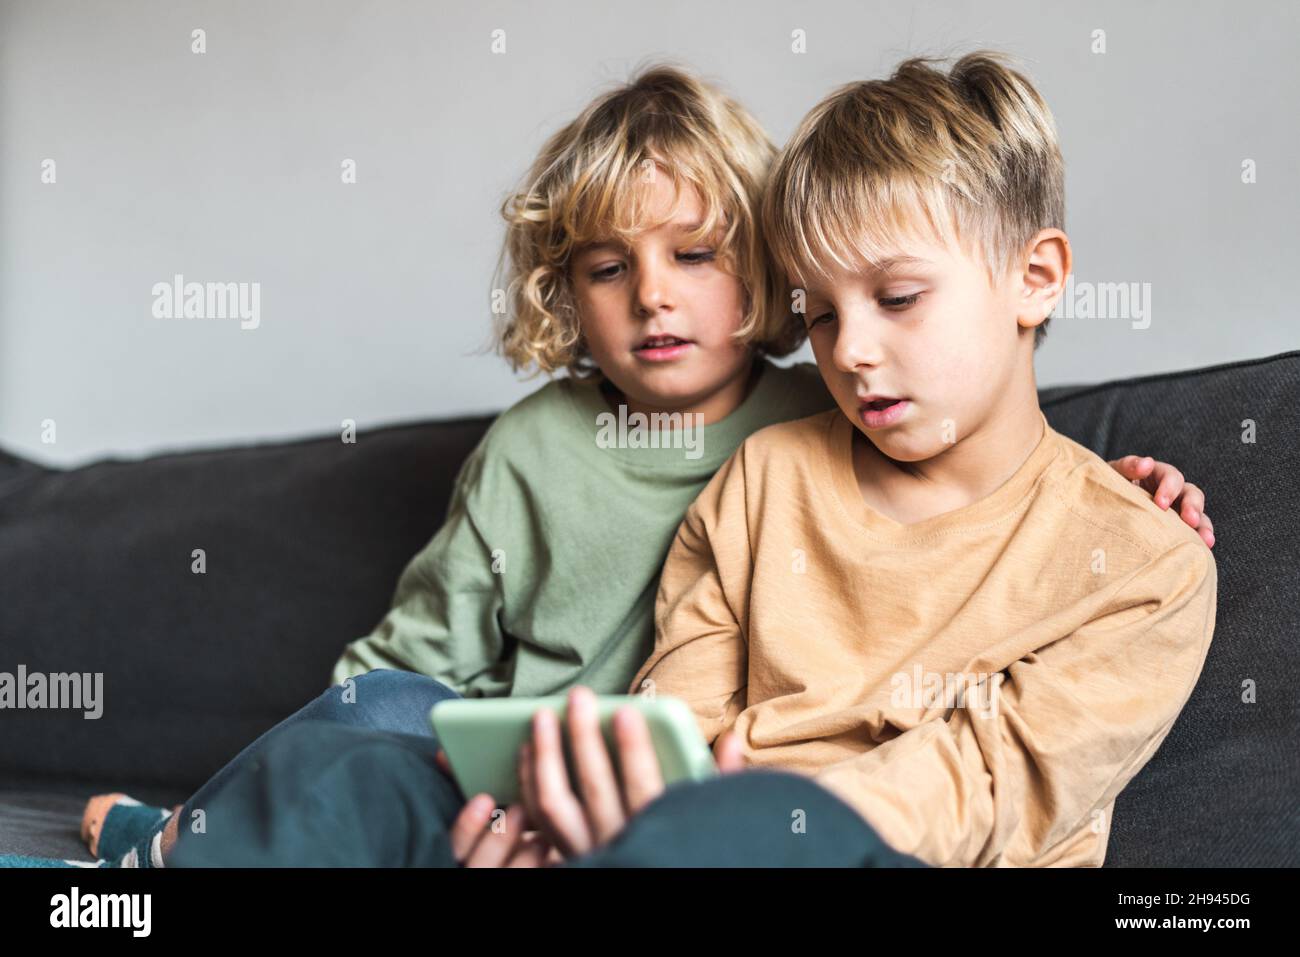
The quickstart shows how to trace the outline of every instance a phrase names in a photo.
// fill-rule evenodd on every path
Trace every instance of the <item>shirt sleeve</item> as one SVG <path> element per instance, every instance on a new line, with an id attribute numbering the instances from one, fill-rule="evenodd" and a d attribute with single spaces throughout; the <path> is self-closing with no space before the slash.
<path id="1" fill-rule="evenodd" d="M 485 670 L 498 666 L 507 644 L 499 621 L 503 600 L 502 576 L 494 573 L 492 550 L 470 511 L 471 492 L 483 473 L 484 445 L 477 447 L 458 472 L 445 521 L 429 543 L 410 560 L 399 578 L 391 608 L 370 635 L 350 643 L 332 671 L 334 684 L 379 667 L 419 672 L 437 679 L 463 695 L 470 680 Z"/>
<path id="2" fill-rule="evenodd" d="M 633 680 L 628 693 L 678 697 L 689 705 L 706 740 L 710 745 L 735 722 L 746 703 L 747 646 L 733 604 L 737 598 L 727 595 L 719 568 L 739 559 L 747 569 L 749 548 L 744 510 L 743 468 L 740 450 L 722 466 L 689 508 L 678 530 L 662 570 L 655 611 L 655 647 Z"/>
<path id="3" fill-rule="evenodd" d="M 1209 551 L 1200 543 L 1184 542 L 1148 562 L 1105 597 L 1083 625 L 1005 668 L 1001 686 L 978 707 L 955 707 L 946 719 L 923 723 L 865 753 L 822 769 L 814 778 L 856 808 L 890 845 L 936 866 L 1040 866 L 1054 863 L 1083 826 L 1109 827 L 1108 815 L 1115 798 L 1159 748 L 1191 693 L 1208 652 L 1215 619 L 1217 572 Z"/>

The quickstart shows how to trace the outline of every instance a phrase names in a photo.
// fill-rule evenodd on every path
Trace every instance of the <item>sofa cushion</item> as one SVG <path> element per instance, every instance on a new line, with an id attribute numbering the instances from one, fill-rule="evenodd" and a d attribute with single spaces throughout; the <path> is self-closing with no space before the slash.
<path id="1" fill-rule="evenodd" d="M 88 794 L 120 791 L 120 781 L 95 782 L 91 781 L 64 782 L 60 784 L 26 786 L 22 780 L 6 779 L 0 793 L 0 856 L 9 854 L 88 862 L 94 859 L 80 837 L 80 826 Z M 146 786 L 132 789 L 132 795 L 147 804 L 163 807 L 173 807 L 185 800 L 186 794 Z"/>
<path id="2" fill-rule="evenodd" d="M 82 796 L 37 791 L 27 792 L 0 791 L 0 855 L 18 855 L 84 862 L 94 860 L 79 834 L 80 822 L 86 799 Z"/>

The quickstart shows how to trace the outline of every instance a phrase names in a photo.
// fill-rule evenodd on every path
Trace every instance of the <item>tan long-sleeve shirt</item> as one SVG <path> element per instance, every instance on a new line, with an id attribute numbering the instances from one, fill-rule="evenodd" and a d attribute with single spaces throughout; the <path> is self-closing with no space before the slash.
<path id="1" fill-rule="evenodd" d="M 973 504 L 907 526 L 868 507 L 857 485 L 851 458 L 852 423 L 834 410 L 756 432 L 724 465 L 689 509 L 669 552 L 656 601 L 656 646 L 629 689 L 679 697 L 689 704 L 710 744 L 727 728 L 736 729 L 749 764 L 807 773 L 855 808 L 887 842 L 932 864 L 986 866 L 1100 865 L 1104 858 L 1115 798 L 1156 751 L 1191 693 L 1212 640 L 1217 580 L 1214 560 L 1196 533 L 1090 451 L 1051 429 L 1008 482 Z"/>

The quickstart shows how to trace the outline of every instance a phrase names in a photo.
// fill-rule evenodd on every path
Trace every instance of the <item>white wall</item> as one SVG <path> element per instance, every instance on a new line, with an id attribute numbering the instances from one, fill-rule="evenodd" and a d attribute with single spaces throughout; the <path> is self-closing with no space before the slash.
<path id="1" fill-rule="evenodd" d="M 1260 356 L 1300 347 L 1300 319 L 1289 300 L 1296 252 L 1300 15 L 1291 3 L 1181 4 L 901 3 L 526 3 L 164 2 L 71 3 L 12 0 L 0 7 L 0 447 L 42 462 L 71 465 L 96 457 L 336 431 L 344 417 L 368 425 L 502 408 L 540 384 L 516 381 L 499 357 L 473 353 L 487 341 L 489 287 L 501 232 L 497 207 L 545 137 L 643 57 L 671 55 L 718 79 L 753 108 L 779 143 L 815 101 L 840 82 L 883 75 L 903 55 L 991 46 L 1019 55 L 1055 110 L 1069 167 L 1070 226 L 1078 280 L 1151 283 L 1151 326 L 1138 330 L 1127 319 L 1057 320 L 1038 357 L 1040 384 L 1101 380 Z M 191 280 L 260 283 L 261 325 L 244 331 L 236 321 L 155 319 L 151 286 L 178 273 Z M 358 184 L 339 183 L 344 158 L 358 162 Z M 506 30 L 507 54 L 490 53 L 490 33 Z M 189 51 L 194 28 L 206 29 L 207 53 Z M 789 50 L 794 29 L 807 31 L 808 53 Z M 1258 182 L 1241 183 L 1241 162 L 1256 160 Z M 1106 30 L 1107 53 L 1090 52 L 1094 29 Z M 57 163 L 57 184 L 40 182 L 45 159 Z M 42 443 L 42 422 L 56 421 L 57 442 Z"/>

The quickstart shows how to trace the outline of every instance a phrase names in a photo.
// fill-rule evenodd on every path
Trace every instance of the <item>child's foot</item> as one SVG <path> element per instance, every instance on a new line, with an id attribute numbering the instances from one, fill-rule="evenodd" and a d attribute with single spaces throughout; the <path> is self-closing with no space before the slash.
<path id="1" fill-rule="evenodd" d="M 88 801 L 83 813 L 80 831 L 82 839 L 92 854 L 98 857 L 98 844 L 100 831 L 109 809 L 123 799 L 131 800 L 123 793 L 111 793 L 92 796 Z"/>
<path id="2" fill-rule="evenodd" d="M 163 820 L 172 814 L 168 810 L 144 805 L 127 795 L 117 792 L 92 797 L 87 803 L 81 826 L 81 835 L 94 857 L 102 859 L 117 859 L 141 844 L 161 830 Z"/>

